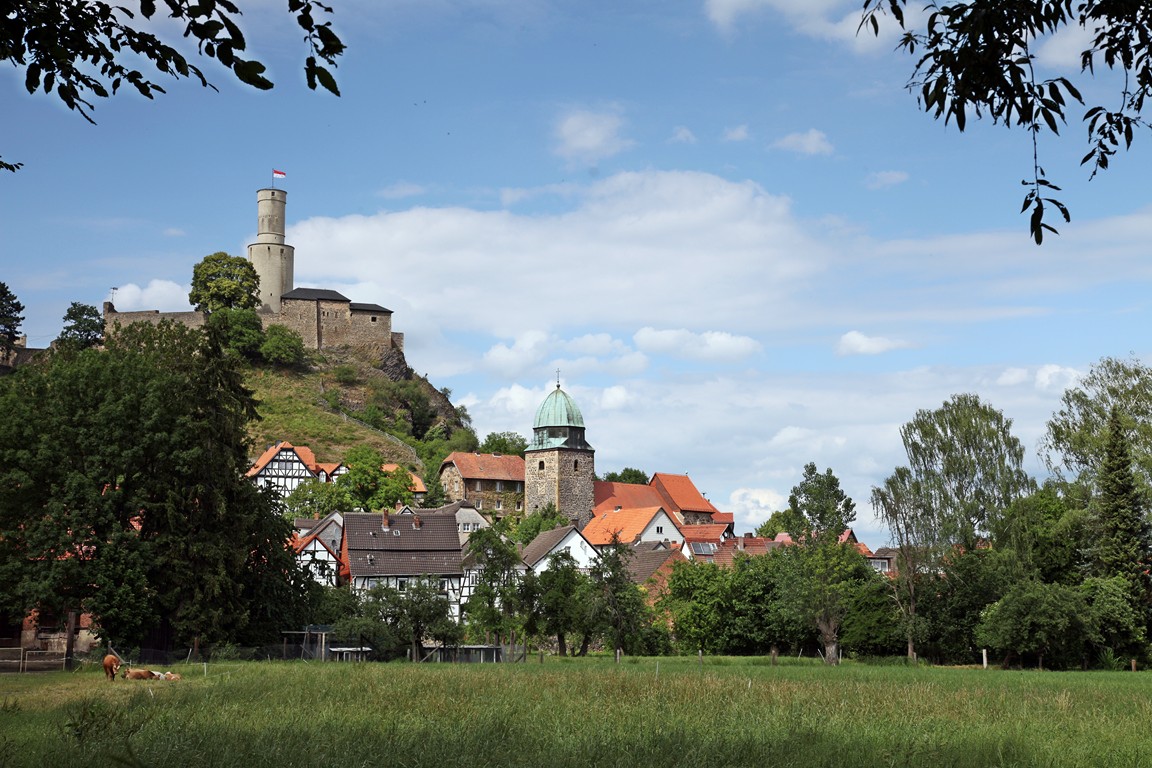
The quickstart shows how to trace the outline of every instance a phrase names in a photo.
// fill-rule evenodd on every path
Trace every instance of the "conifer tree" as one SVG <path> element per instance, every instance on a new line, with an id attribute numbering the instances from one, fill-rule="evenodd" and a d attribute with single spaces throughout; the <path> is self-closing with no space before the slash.
<path id="1" fill-rule="evenodd" d="M 1134 475 L 1128 438 L 1123 426 L 1119 409 L 1113 406 L 1109 416 L 1107 441 L 1104 458 L 1100 471 L 1099 493 L 1090 563 L 1094 575 L 1102 577 L 1120 576 L 1129 583 L 1133 596 L 1141 605 L 1147 605 L 1149 593 L 1147 569 L 1152 557 L 1152 540 L 1145 517 L 1146 501 L 1138 486 Z"/>

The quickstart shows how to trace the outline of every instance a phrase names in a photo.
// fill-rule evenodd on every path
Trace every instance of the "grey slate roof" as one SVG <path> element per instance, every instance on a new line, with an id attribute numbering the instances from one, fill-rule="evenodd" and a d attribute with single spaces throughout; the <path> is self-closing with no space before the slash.
<path id="1" fill-rule="evenodd" d="M 327 289 L 303 288 L 296 288 L 280 296 L 284 299 L 317 300 L 350 302 L 349 299 L 336 291 Z"/>
<path id="2" fill-rule="evenodd" d="M 393 314 L 393 311 L 374 303 L 366 303 L 350 302 L 350 309 L 353 311 L 362 311 L 373 312 L 383 314 Z"/>
<path id="3" fill-rule="evenodd" d="M 549 554 L 552 549 L 567 535 L 576 528 L 573 524 L 540 533 L 523 551 L 521 557 L 526 564 L 534 568 L 536 564 Z"/>
<path id="4" fill-rule="evenodd" d="M 344 530 L 347 542 L 350 574 L 353 578 L 366 577 L 434 575 L 463 575 L 461 548 L 454 514 L 430 512 L 414 515 L 389 515 L 389 528 L 383 529 L 384 515 L 370 513 L 348 514 L 344 516 Z"/>

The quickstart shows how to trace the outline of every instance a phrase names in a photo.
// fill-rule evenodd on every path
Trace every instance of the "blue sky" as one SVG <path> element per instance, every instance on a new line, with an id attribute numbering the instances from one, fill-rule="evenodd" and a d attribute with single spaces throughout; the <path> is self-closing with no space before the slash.
<path id="1" fill-rule="evenodd" d="M 469 408 L 478 432 L 530 430 L 535 408 L 554 384 L 556 369 L 583 411 L 600 472 L 628 467 L 687 474 L 746 531 L 782 506 L 808 460 L 833 469 L 858 506 L 858 533 L 875 548 L 888 538 L 868 505 L 869 490 L 905 460 L 897 429 L 921 408 L 935 408 L 953 393 L 975 392 L 1013 420 L 1032 474 L 1045 474 L 1036 446 L 1063 391 L 1103 356 L 1147 358 L 1152 197 L 1142 172 L 1149 160 L 1146 137 L 1093 181 L 1078 163 L 1086 148 L 1078 120 L 1041 144 L 1042 161 L 1074 218 L 1040 248 L 1032 244 L 1019 209 L 1032 159 L 1026 133 L 975 123 L 963 134 L 920 113 L 905 86 L 912 62 L 888 38 L 857 37 L 858 0 L 710 0 L 609 3 L 471 0 L 336 2 L 335 27 L 350 48 L 336 72 L 343 97 L 307 91 L 302 80 L 303 45 L 281 2 L 246 3 L 250 53 L 267 63 L 276 88 L 261 94 L 234 83 L 210 60 L 201 64 L 220 92 L 174 81 L 152 102 L 128 92 L 97 104 L 94 127 L 50 98 L 25 94 L 22 73 L 0 68 L 0 155 L 26 167 L 0 178 L 0 276 L 26 305 L 24 329 L 35 347 L 55 339 L 70 301 L 100 305 L 115 285 L 118 309 L 184 309 L 193 264 L 214 250 L 242 254 L 255 234 L 255 192 L 283 169 L 298 286 L 324 287 L 392 309 L 412 366 Z M 1075 61 L 1076 40 L 1057 39 L 1040 50 L 1046 67 Z"/>

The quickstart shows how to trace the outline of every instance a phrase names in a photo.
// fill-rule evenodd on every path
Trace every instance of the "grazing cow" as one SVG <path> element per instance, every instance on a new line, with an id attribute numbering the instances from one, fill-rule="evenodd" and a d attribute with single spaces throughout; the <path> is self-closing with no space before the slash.
<path id="1" fill-rule="evenodd" d="M 144 669 L 135 669 L 125 668 L 122 674 L 122 678 L 131 680 L 154 679 L 160 674 L 150 670 Z"/>
<path id="2" fill-rule="evenodd" d="M 103 660 L 103 668 L 106 676 L 109 680 L 114 681 L 121 665 L 120 658 L 113 654 L 107 654 Z"/>

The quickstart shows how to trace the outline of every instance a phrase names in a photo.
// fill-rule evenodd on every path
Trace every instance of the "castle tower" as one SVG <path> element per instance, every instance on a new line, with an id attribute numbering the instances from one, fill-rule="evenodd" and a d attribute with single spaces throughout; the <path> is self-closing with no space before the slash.
<path id="1" fill-rule="evenodd" d="M 286 190 L 265 188 L 258 190 L 258 230 L 256 242 L 248 246 L 248 257 L 260 279 L 260 295 L 261 309 L 280 313 L 280 297 L 294 288 L 294 247 L 285 244 L 285 220 Z"/>
<path id="2" fill-rule="evenodd" d="M 587 443 L 582 415 L 572 398 L 561 389 L 558 382 L 556 389 L 539 406 L 534 423 L 532 440 L 525 452 L 525 509 L 528 514 L 538 513 L 551 503 L 581 529 L 591 520 L 594 503 L 594 449 Z"/>

